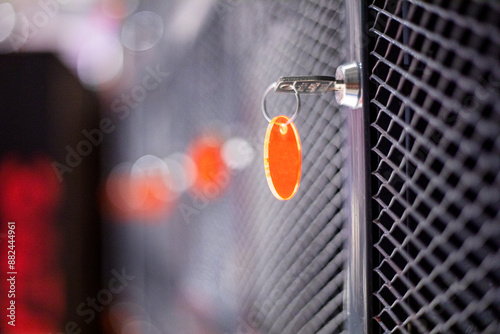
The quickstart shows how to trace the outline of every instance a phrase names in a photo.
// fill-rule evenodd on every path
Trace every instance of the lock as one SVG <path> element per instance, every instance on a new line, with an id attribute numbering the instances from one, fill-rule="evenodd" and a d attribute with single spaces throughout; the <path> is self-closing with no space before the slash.
<path id="1" fill-rule="evenodd" d="M 340 105 L 345 106 L 351 108 L 358 108 L 362 106 L 361 83 L 361 79 L 360 75 L 361 69 L 359 64 L 354 62 L 345 64 L 338 67 L 336 73 L 336 81 L 343 81 L 344 83 L 343 89 L 337 90 L 335 92 L 335 96 L 337 101 Z"/>

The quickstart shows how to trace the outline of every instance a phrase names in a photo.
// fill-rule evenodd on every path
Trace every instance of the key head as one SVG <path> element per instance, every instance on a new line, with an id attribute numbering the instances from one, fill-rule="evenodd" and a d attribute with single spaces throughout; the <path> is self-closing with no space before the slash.
<path id="1" fill-rule="evenodd" d="M 295 93 L 293 87 L 294 83 L 296 89 L 299 94 L 321 94 L 333 91 L 338 89 L 338 83 L 336 82 L 334 77 L 326 76 L 291 76 L 289 77 L 280 77 L 277 82 L 275 92 L 280 92 Z"/>

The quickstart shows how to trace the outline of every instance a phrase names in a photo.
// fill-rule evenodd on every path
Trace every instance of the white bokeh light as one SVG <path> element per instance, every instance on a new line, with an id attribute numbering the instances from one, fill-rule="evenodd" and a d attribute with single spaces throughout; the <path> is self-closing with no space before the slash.
<path id="1" fill-rule="evenodd" d="M 239 137 L 235 137 L 230 139 L 226 142 L 222 148 L 222 157 L 225 163 L 229 168 L 238 170 L 246 168 L 253 160 L 255 155 L 255 151 L 248 141 Z"/>
<path id="2" fill-rule="evenodd" d="M 196 175 L 196 167 L 192 159 L 188 155 L 181 153 L 175 153 L 167 157 L 165 160 L 164 160 L 168 167 L 172 176 L 172 190 L 178 193 L 181 193 L 191 188 L 195 181 Z"/>
<path id="3" fill-rule="evenodd" d="M 16 14 L 14 9 L 12 5 L 8 3 L 0 3 L 0 42 L 1 42 L 8 38 L 15 26 L 16 22 Z"/>
<path id="4" fill-rule="evenodd" d="M 105 84 L 117 78 L 122 73 L 124 57 L 122 45 L 116 37 L 110 34 L 98 34 L 89 39 L 83 46 L 79 52 L 77 62 L 77 70 L 79 78 L 84 84 L 95 87 Z"/>
<path id="5" fill-rule="evenodd" d="M 131 173 L 132 173 L 132 176 L 137 176 L 143 173 L 147 173 L 152 172 L 167 176 L 169 174 L 169 170 L 167 164 L 161 159 L 153 155 L 146 155 L 139 158 L 133 165 Z"/>
<path id="6" fill-rule="evenodd" d="M 142 11 L 129 17 L 122 28 L 121 35 L 121 39 L 124 46 L 131 51 L 145 51 L 150 49 L 158 43 L 163 35 L 164 27 L 163 19 L 157 14 L 149 11 Z"/>

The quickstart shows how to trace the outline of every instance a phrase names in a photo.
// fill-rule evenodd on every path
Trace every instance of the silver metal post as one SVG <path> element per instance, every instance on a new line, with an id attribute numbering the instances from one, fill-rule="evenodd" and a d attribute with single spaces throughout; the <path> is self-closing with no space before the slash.
<path id="1" fill-rule="evenodd" d="M 368 113 L 367 106 L 363 107 L 363 102 L 367 97 L 366 89 L 367 84 L 364 80 L 362 63 L 364 55 L 362 18 L 363 14 L 362 1 L 358 0 L 345 1 L 348 34 L 347 35 L 348 58 L 355 63 L 339 67 L 336 78 L 348 81 L 345 76 L 359 75 L 359 87 L 347 87 L 343 95 L 338 92 L 336 98 L 343 107 L 343 112 L 347 113 L 346 122 L 347 138 L 346 161 L 346 185 L 348 192 L 346 203 L 347 214 L 346 239 L 346 275 L 345 288 L 346 332 L 352 334 L 371 333 L 372 310 L 371 273 L 371 239 L 370 196 L 369 191 L 370 179 L 369 174 Z"/>

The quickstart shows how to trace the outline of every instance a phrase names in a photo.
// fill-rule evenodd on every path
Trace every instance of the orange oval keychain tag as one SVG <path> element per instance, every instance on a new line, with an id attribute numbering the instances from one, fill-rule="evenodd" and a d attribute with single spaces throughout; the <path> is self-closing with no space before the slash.
<path id="1" fill-rule="evenodd" d="M 285 125 L 290 119 L 285 116 L 277 116 L 272 120 L 267 128 L 264 145 L 264 164 L 267 181 L 273 195 L 280 200 L 288 200 L 292 198 L 298 190 L 301 174 L 301 144 L 299 135 L 296 127 L 292 121 L 289 125 Z"/>

